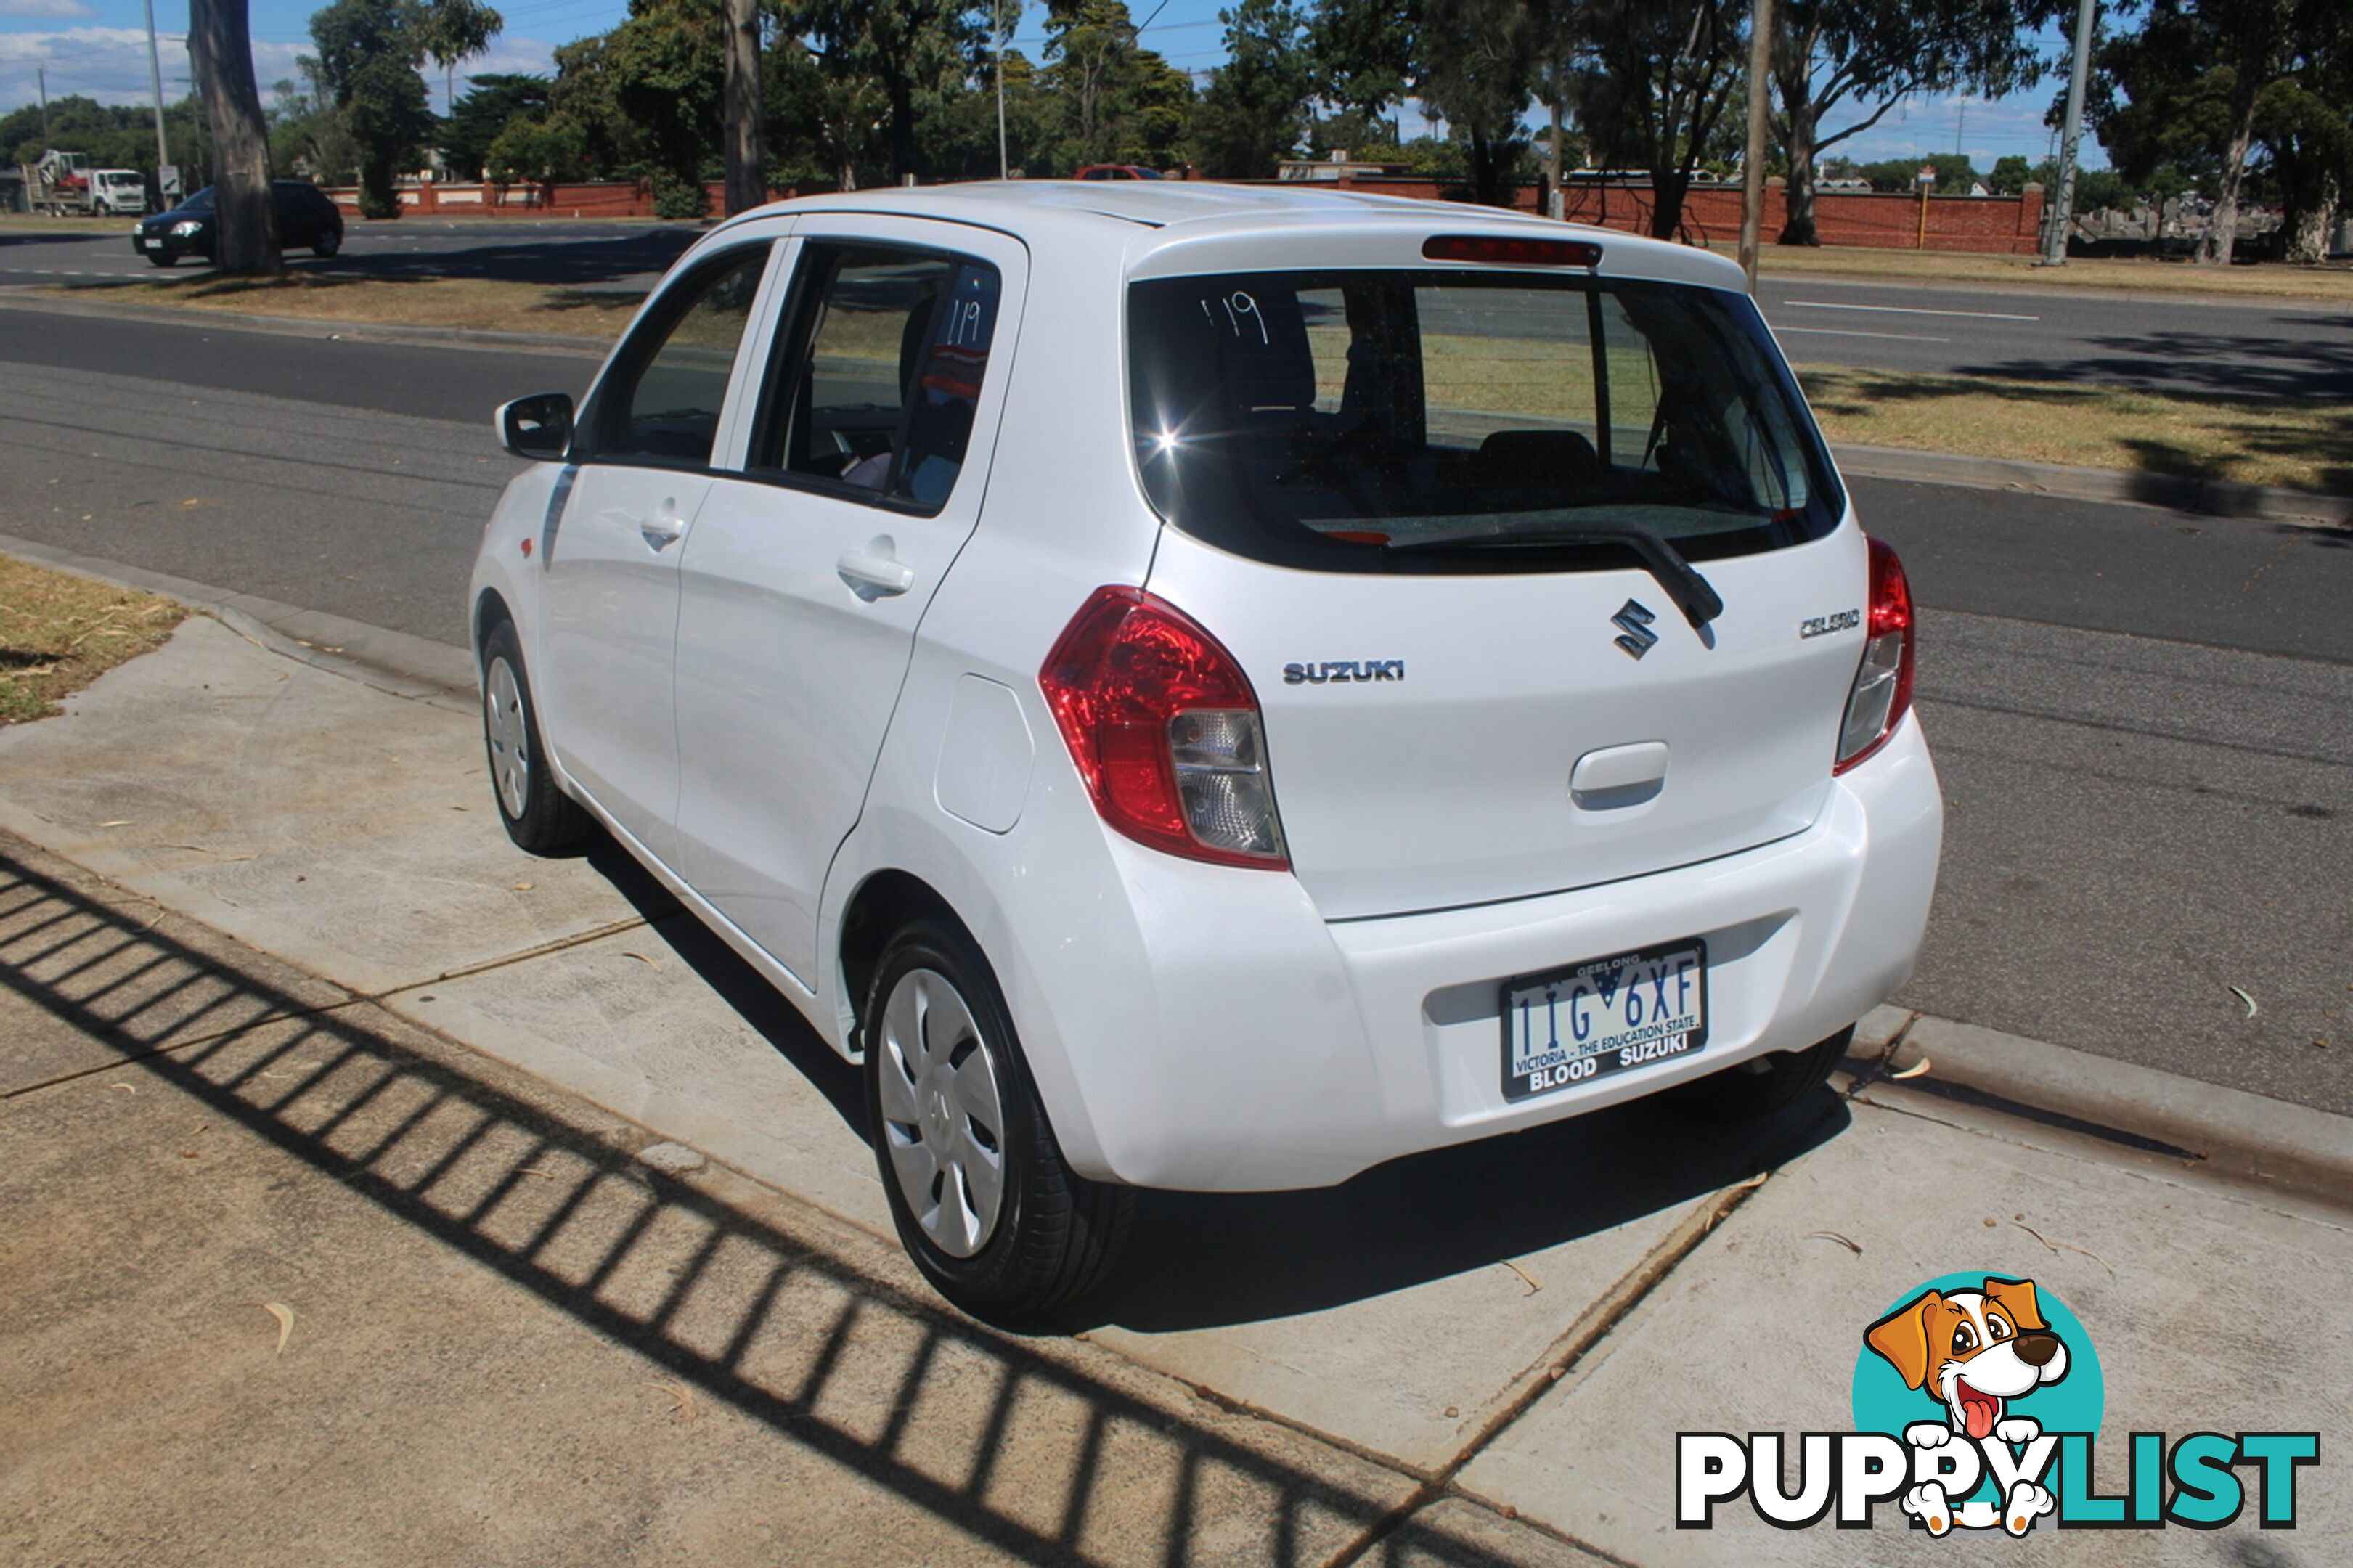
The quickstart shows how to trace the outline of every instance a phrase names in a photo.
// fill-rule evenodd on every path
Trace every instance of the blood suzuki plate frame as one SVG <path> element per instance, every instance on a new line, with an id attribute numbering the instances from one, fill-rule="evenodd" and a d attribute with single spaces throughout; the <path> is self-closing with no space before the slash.
<path id="1" fill-rule="evenodd" d="M 1503 1091 L 1507 1101 L 1525 1100 L 1606 1076 L 1688 1056 L 1704 1048 L 1707 1037 L 1706 946 L 1696 937 L 1507 980 L 1501 987 Z"/>

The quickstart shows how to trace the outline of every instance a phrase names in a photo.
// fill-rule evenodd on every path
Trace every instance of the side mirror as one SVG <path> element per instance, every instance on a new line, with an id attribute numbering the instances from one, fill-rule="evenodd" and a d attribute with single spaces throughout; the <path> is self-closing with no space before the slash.
<path id="1" fill-rule="evenodd" d="M 558 461 L 568 453 L 573 428 L 574 405 L 568 394 L 546 393 L 512 400 L 500 407 L 493 418 L 501 445 L 514 456 L 534 461 Z"/>

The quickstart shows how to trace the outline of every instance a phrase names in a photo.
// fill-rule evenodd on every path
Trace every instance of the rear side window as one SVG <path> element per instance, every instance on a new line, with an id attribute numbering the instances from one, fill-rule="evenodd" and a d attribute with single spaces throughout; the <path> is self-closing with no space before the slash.
<path id="1" fill-rule="evenodd" d="M 999 275 L 994 266 L 970 258 L 924 251 L 813 243 L 805 248 L 793 313 L 774 358 L 749 465 L 754 471 L 855 498 L 932 510 L 945 503 L 965 460 L 993 342 L 999 297 Z"/>
<path id="2" fill-rule="evenodd" d="M 617 376 L 599 396 L 604 405 L 597 456 L 693 467 L 709 465 L 733 363 L 768 258 L 769 247 L 758 244 L 731 255 L 684 284 L 660 315 L 646 322 L 623 355 Z"/>
<path id="3" fill-rule="evenodd" d="M 1526 274 L 1366 269 L 1233 274 L 1140 282 L 1130 287 L 1132 416 L 1140 471 L 1152 503 L 1174 524 L 1222 547 L 1284 563 L 1340 570 L 1564 569 L 1578 555 L 1615 558 L 1624 547 L 1575 539 L 1579 522 L 1636 522 L 1696 560 L 1746 553 L 1821 537 L 1836 526 L 1844 507 L 1812 421 L 1752 304 L 1745 296 L 1677 285 Z"/>

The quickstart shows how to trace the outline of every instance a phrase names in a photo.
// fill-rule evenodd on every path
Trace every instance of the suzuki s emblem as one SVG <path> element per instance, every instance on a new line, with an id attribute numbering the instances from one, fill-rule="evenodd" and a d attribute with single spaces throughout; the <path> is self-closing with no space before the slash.
<path id="1" fill-rule="evenodd" d="M 1638 661 L 1660 640 L 1658 635 L 1648 629 L 1657 617 L 1639 602 L 1630 599 L 1611 618 L 1612 623 L 1620 628 L 1622 634 L 1613 639 L 1616 645 Z"/>

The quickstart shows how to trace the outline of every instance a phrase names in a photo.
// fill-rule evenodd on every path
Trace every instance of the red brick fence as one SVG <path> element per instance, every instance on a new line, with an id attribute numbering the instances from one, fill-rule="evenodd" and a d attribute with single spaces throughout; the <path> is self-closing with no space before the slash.
<path id="1" fill-rule="evenodd" d="M 512 185 L 442 184 L 406 184 L 398 190 L 401 215 L 448 218 L 463 216 L 600 218 L 649 217 L 655 213 L 651 185 L 642 181 L 606 181 Z M 359 216 L 358 190 L 345 186 L 327 192 L 348 216 Z M 709 212 L 715 216 L 724 211 L 723 184 L 710 181 L 705 186 Z M 771 200 L 804 194 L 798 187 L 771 188 Z"/>
<path id="2" fill-rule="evenodd" d="M 2044 199 L 2041 185 L 2030 185 L 2021 196 L 1930 195 L 1926 201 L 1913 194 L 1819 190 L 1815 202 L 1818 236 L 1823 245 L 2028 254 L 2037 252 Z M 1655 201 L 1648 180 L 1571 181 L 1566 193 L 1565 215 L 1569 220 L 1648 235 Z M 1683 205 L 1679 237 L 1699 244 L 1736 242 L 1741 226 L 1742 192 L 1736 184 L 1699 184 L 1689 190 Z M 1362 175 L 1329 183 L 1342 188 L 1423 199 L 1461 199 L 1461 187 L 1425 178 Z M 1779 179 L 1768 182 L 1762 229 L 1765 244 L 1776 244 L 1786 220 L 1786 193 Z M 1512 205 L 1522 211 L 1541 211 L 1542 186 L 1531 181 L 1514 187 Z"/>
<path id="3" fill-rule="evenodd" d="M 2018 196 L 1918 195 L 1898 193 L 1822 191 L 1816 195 L 1816 224 L 1823 245 L 2031 254 L 2038 249 L 2044 194 L 2038 184 Z M 652 188 L 645 182 L 610 181 L 536 184 L 419 184 L 400 190 L 401 213 L 437 216 L 627 218 L 653 216 Z M 1571 181 L 1565 209 L 1570 220 L 1647 235 L 1655 201 L 1647 180 Z M 1679 237 L 1694 243 L 1732 243 L 1739 234 L 1742 196 L 1737 185 L 1701 184 L 1687 193 Z M 1331 181 L 1294 182 L 1425 199 L 1461 199 L 1460 186 L 1408 176 L 1360 175 Z M 1768 183 L 1763 232 L 1766 244 L 1776 243 L 1786 218 L 1785 192 L 1778 179 Z M 1542 187 L 1532 182 L 1514 187 L 1512 205 L 1523 211 L 1540 211 Z M 706 184 L 709 212 L 723 212 L 723 187 L 715 182 Z M 331 191 L 347 214 L 358 213 L 355 189 Z M 770 191 L 772 200 L 807 193 L 797 186 Z"/>

